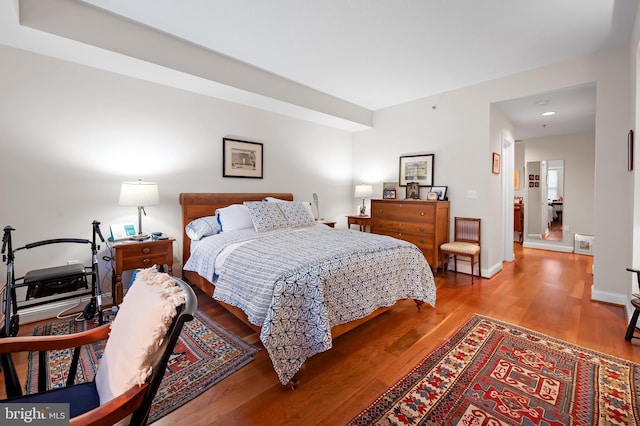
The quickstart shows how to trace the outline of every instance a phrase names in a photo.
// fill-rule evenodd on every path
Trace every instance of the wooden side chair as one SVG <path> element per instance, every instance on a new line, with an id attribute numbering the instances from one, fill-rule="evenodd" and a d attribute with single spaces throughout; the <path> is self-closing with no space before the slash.
<path id="1" fill-rule="evenodd" d="M 638 327 L 637 322 L 640 315 L 640 299 L 635 298 L 630 301 L 634 308 L 634 312 L 633 313 L 626 332 L 625 339 L 630 342 L 632 338 L 640 338 L 640 336 L 635 336 L 634 333 Z M 635 269 L 631 268 L 626 268 L 627 271 L 635 273 L 638 283 L 640 288 L 640 270 Z"/>
<path id="2" fill-rule="evenodd" d="M 446 268 L 445 260 L 450 256 L 454 256 L 454 265 L 457 274 L 457 256 L 469 257 L 471 266 L 471 282 L 473 285 L 475 260 L 477 256 L 479 269 L 478 274 L 480 278 L 481 258 L 481 218 L 454 217 L 454 241 L 442 244 L 439 249 L 442 255 L 443 269 L 443 276 L 445 276 Z"/>
<path id="3" fill-rule="evenodd" d="M 14 396 L 0 402 L 22 404 L 69 403 L 70 425 L 111 425 L 125 419 L 127 425 L 146 425 L 152 402 L 165 372 L 167 364 L 185 322 L 192 320 L 197 304 L 197 298 L 192 288 L 186 283 L 152 267 L 138 272 L 112 323 L 74 334 L 63 335 L 9 337 L 0 339 L 0 354 L 7 358 L 12 352 L 57 350 L 79 346 L 107 339 L 103 354 L 99 361 L 95 380 L 48 390 L 39 389 L 38 393 L 26 395 Z M 75 352 L 70 369 L 75 370 L 77 363 L 77 356 Z"/>

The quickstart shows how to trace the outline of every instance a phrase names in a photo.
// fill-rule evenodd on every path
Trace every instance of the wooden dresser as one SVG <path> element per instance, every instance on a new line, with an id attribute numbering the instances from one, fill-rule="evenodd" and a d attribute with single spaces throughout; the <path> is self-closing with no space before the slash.
<path id="1" fill-rule="evenodd" d="M 430 265 L 434 270 L 441 266 L 441 262 L 439 248 L 442 243 L 449 242 L 449 213 L 450 205 L 448 201 L 405 200 L 389 199 L 373 199 L 371 203 L 371 232 L 390 236 L 408 241 L 419 247 Z"/>

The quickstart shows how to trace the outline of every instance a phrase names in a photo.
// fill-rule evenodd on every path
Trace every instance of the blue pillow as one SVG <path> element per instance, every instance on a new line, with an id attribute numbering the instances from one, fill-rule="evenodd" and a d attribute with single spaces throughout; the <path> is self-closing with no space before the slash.
<path id="1" fill-rule="evenodd" d="M 192 221 L 185 227 L 185 231 L 188 237 L 192 240 L 199 240 L 207 236 L 216 234 L 220 232 L 220 225 L 217 216 L 207 216 L 205 217 L 199 218 Z"/>

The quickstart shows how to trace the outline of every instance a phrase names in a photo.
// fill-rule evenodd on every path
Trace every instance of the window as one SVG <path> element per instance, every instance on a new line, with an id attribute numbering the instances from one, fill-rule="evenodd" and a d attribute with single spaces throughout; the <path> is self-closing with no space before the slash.
<path id="1" fill-rule="evenodd" d="M 548 199 L 552 201 L 558 199 L 558 171 L 554 169 L 550 169 L 548 172 Z"/>

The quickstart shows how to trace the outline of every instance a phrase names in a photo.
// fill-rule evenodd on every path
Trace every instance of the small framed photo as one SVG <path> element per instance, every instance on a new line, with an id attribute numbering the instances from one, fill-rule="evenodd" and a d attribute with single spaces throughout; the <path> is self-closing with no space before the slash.
<path id="1" fill-rule="evenodd" d="M 383 198 L 386 199 L 395 199 L 397 198 L 398 188 L 398 183 L 396 182 L 384 182 L 383 185 Z"/>
<path id="2" fill-rule="evenodd" d="M 431 200 L 436 201 L 438 200 L 438 193 L 434 192 L 428 192 L 427 196 L 427 200 Z"/>
<path id="3" fill-rule="evenodd" d="M 423 186 L 429 186 L 433 184 L 434 164 L 434 154 L 424 154 L 420 155 L 400 156 L 399 175 L 399 184 L 404 187 L 410 182 L 415 182 Z"/>
<path id="4" fill-rule="evenodd" d="M 410 199 L 419 200 L 420 198 L 419 194 L 420 184 L 417 182 L 408 182 L 406 186 L 406 199 Z"/>
<path id="5" fill-rule="evenodd" d="M 448 186 L 432 186 L 430 191 L 431 193 L 435 193 L 438 195 L 437 200 L 442 201 L 448 200 L 446 195 Z"/>
<path id="6" fill-rule="evenodd" d="M 496 174 L 500 174 L 500 168 L 501 164 L 500 159 L 501 157 L 499 153 L 494 152 L 492 156 L 492 173 Z"/>
<path id="7" fill-rule="evenodd" d="M 262 180 L 263 176 L 263 143 L 251 142 L 227 138 L 223 138 L 223 177 L 257 178 Z"/>
<path id="8" fill-rule="evenodd" d="M 574 252 L 577 254 L 582 254 L 593 255 L 593 250 L 594 236 L 592 235 L 574 234 Z"/>

